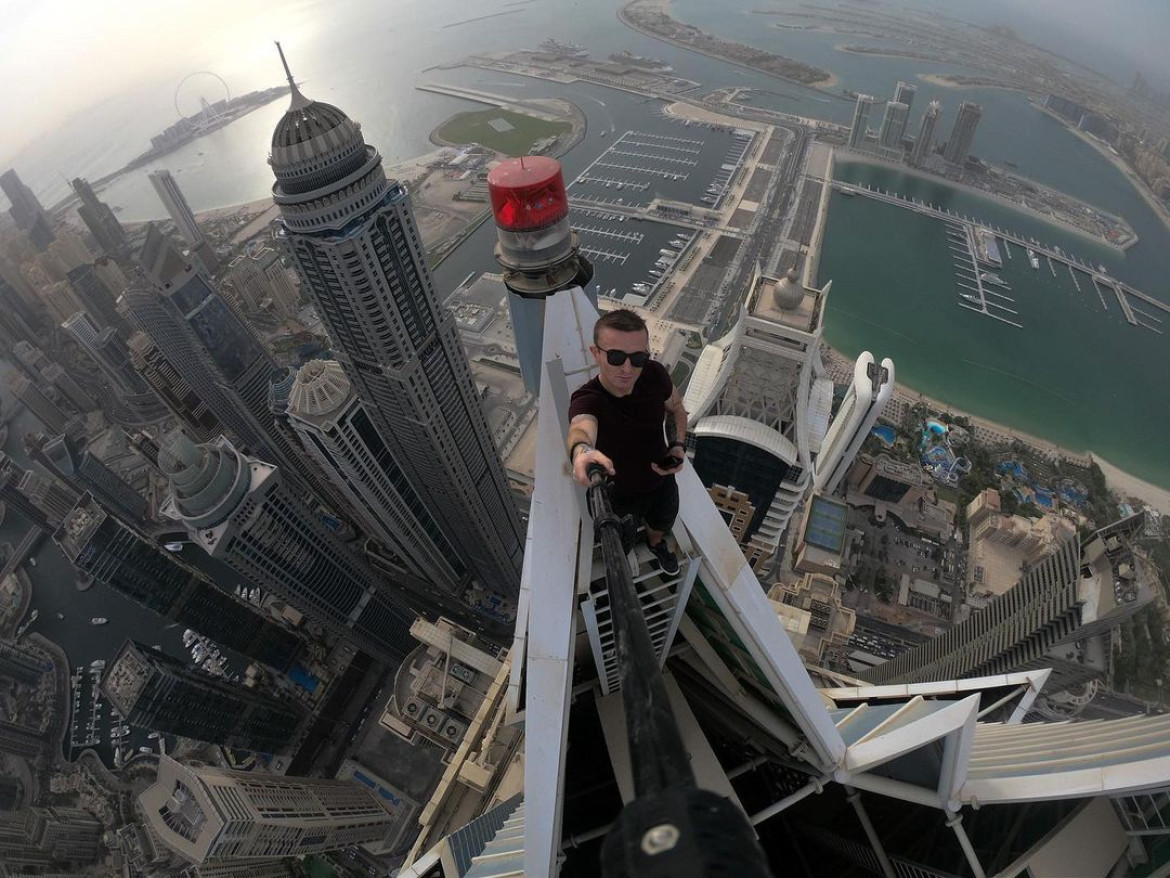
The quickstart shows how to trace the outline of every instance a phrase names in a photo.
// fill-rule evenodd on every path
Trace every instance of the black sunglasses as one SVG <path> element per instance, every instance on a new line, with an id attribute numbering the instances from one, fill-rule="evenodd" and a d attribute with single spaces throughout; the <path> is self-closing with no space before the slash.
<path id="1" fill-rule="evenodd" d="M 603 351 L 606 355 L 606 359 L 609 365 L 616 367 L 622 366 L 628 358 L 635 368 L 643 368 L 650 359 L 650 353 L 645 351 L 641 351 L 630 353 L 616 349 L 605 349 L 598 346 L 598 350 Z"/>

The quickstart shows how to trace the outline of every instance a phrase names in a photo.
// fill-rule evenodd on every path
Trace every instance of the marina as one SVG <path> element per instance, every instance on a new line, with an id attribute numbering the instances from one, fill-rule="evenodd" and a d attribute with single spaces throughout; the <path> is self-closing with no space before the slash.
<path id="1" fill-rule="evenodd" d="M 1132 326 L 1148 330 L 1159 335 L 1165 334 L 1154 323 L 1162 324 L 1162 319 L 1144 311 L 1140 320 L 1130 301 L 1132 298 L 1170 315 L 1170 305 L 1132 288 L 1106 273 L 1102 266 L 1095 267 L 1056 246 L 1045 246 L 1036 240 L 993 225 L 989 226 L 970 216 L 877 187 L 864 184 L 832 181 L 833 188 L 847 195 L 859 195 L 946 221 L 951 249 L 955 256 L 956 285 L 968 292 L 960 293 L 959 306 L 1022 329 L 1022 324 L 1001 315 L 1019 313 L 987 297 L 985 281 L 979 276 L 978 263 L 1000 267 L 998 243 L 1002 244 L 1010 260 L 1012 243 L 1025 248 L 1031 269 L 1039 270 L 1041 256 L 1045 257 L 1053 279 L 1057 278 L 1056 264 L 1066 265 L 1078 293 L 1082 291 L 1075 272 L 1080 271 L 1092 280 L 1103 310 L 1109 312 L 1107 298 L 1102 290 L 1102 286 L 1112 291 L 1127 322 Z M 1001 294 L 991 294 L 1010 302 L 1015 300 Z"/>

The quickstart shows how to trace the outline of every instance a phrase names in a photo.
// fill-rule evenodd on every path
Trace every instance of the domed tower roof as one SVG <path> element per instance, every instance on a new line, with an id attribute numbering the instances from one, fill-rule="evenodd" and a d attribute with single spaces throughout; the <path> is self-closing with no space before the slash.
<path id="1" fill-rule="evenodd" d="M 365 143 L 360 125 L 335 106 L 305 97 L 298 87 L 280 50 L 281 59 L 290 86 L 291 103 L 273 131 L 269 163 L 276 178 L 273 195 L 282 212 L 282 219 L 286 226 L 296 231 L 336 230 L 344 227 L 356 212 L 380 199 L 388 186 L 377 150 Z"/>
<path id="2" fill-rule="evenodd" d="M 785 275 L 776 286 L 773 295 L 774 304 L 779 309 L 789 311 L 797 309 L 803 300 L 804 296 L 804 290 L 799 282 L 796 270 L 792 268 Z"/>
<path id="3" fill-rule="evenodd" d="M 351 385 L 340 364 L 333 360 L 313 360 L 301 367 L 290 391 L 288 408 L 289 414 L 309 418 L 319 418 L 331 415 L 344 405 L 351 396 Z"/>
<path id="4" fill-rule="evenodd" d="M 304 144 L 338 129 L 347 127 L 346 134 L 351 133 L 348 129 L 356 131 L 357 127 L 339 108 L 327 103 L 309 100 L 302 95 L 294 84 L 292 90 L 292 101 L 289 108 L 276 127 L 272 139 L 272 149 L 294 147 L 300 144 Z"/>
<path id="5" fill-rule="evenodd" d="M 301 92 L 294 79 L 278 42 L 278 49 L 290 87 L 291 104 L 274 130 L 269 161 L 278 179 L 278 189 L 286 193 L 303 193 L 341 180 L 363 166 L 367 160 L 366 148 L 359 124 L 334 105 L 309 99 Z"/>

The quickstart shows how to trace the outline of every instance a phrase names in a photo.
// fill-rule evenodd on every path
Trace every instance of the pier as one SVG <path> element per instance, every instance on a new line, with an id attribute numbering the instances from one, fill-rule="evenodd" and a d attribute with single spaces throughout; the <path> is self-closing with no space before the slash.
<path id="1" fill-rule="evenodd" d="M 1010 245 L 1014 243 L 1047 258 L 1052 275 L 1056 277 L 1055 263 L 1064 264 L 1068 269 L 1077 289 L 1081 290 L 1075 274 L 1076 269 L 1082 271 L 1091 278 L 1104 310 L 1109 310 L 1101 284 L 1112 290 L 1127 321 L 1132 325 L 1164 335 L 1153 323 L 1161 324 L 1163 319 L 1143 310 L 1137 313 L 1129 299 L 1134 299 L 1170 316 L 1170 304 L 1134 289 L 1073 255 L 969 216 L 885 190 L 863 184 L 846 183 L 834 180 L 825 180 L 830 186 L 843 193 L 859 195 L 937 218 L 947 223 L 953 252 L 963 240 L 950 234 L 957 228 L 964 228 L 968 254 L 973 263 L 976 258 L 973 237 L 976 228 L 991 229 L 1003 242 L 1008 258 L 1012 258 Z M 982 308 L 962 302 L 958 304 L 971 310 L 979 311 L 1015 326 L 1020 325 L 987 311 L 988 305 L 997 306 L 986 299 L 986 288 L 979 278 L 978 265 L 974 265 L 976 287 L 965 286 L 977 295 Z M 1140 319 L 1138 313 L 1152 322 Z"/>
<path id="2" fill-rule="evenodd" d="M 1120 285 L 1115 283 L 1111 285 L 1122 311 L 1128 322 L 1132 325 L 1138 325 L 1138 322 L 1122 290 Z"/>
<path id="3" fill-rule="evenodd" d="M 969 224 L 950 222 L 947 231 L 950 249 L 954 255 L 956 267 L 955 274 L 957 287 L 969 291 L 959 293 L 959 306 L 1015 327 L 1023 329 L 1023 325 L 991 310 L 995 309 L 1013 315 L 1019 313 L 998 301 L 990 300 L 988 296 L 1014 304 L 1014 299 L 1006 294 L 991 290 L 992 281 L 984 282 L 984 273 L 979 267 L 974 227 Z M 997 285 L 1010 291 L 1010 287 L 1000 281 Z"/>

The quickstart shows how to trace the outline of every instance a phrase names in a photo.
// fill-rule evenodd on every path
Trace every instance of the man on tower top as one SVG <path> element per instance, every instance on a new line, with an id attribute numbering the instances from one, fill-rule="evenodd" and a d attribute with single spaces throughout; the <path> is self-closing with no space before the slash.
<path id="1" fill-rule="evenodd" d="M 640 316 L 628 309 L 610 311 L 598 319 L 594 328 L 594 344 L 590 347 L 600 373 L 573 393 L 569 409 L 570 427 L 567 440 L 575 481 L 584 486 L 589 485 L 588 466 L 593 463 L 603 465 L 613 479 L 613 506 L 618 515 L 630 514 L 645 523 L 647 544 L 665 574 L 677 573 L 679 562 L 664 540 L 678 513 L 678 491 L 674 476 L 684 465 L 687 415 L 680 396 L 664 366 L 650 358 L 648 326 Z"/>

